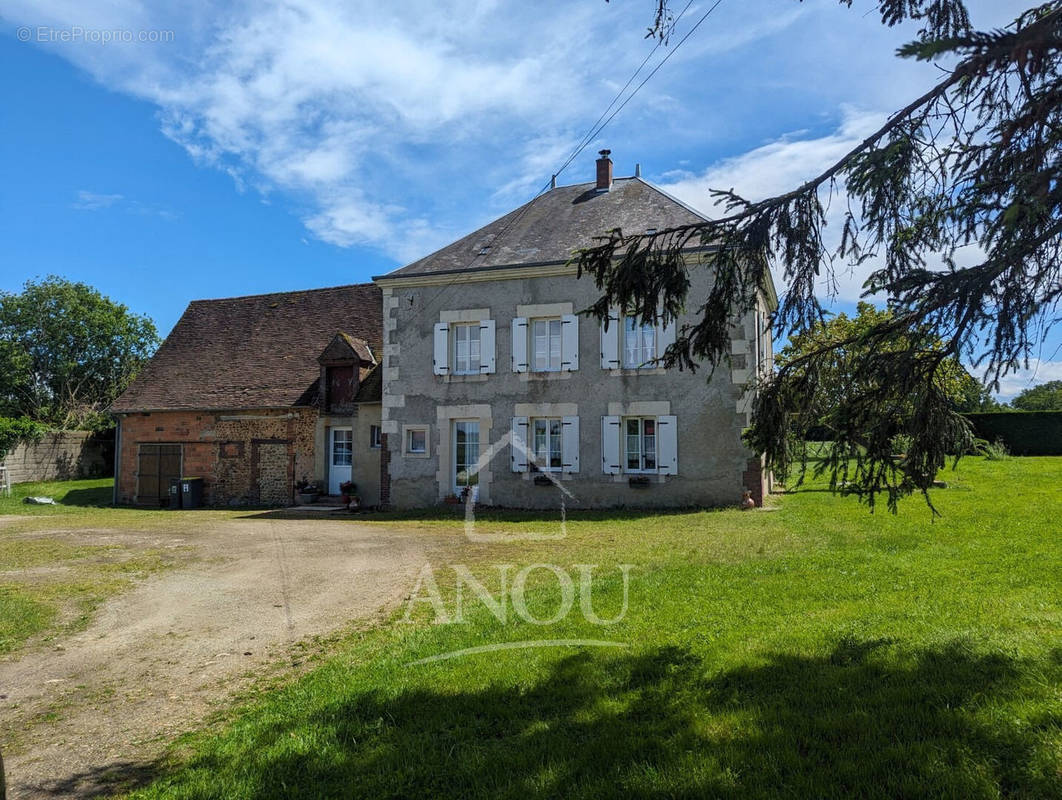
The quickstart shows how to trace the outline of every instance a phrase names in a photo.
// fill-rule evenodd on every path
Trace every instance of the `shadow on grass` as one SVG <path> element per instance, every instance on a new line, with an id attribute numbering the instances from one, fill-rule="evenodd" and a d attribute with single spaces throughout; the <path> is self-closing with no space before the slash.
<path id="1" fill-rule="evenodd" d="M 303 511 L 298 506 L 248 513 L 247 519 L 340 519 L 369 522 L 464 521 L 466 507 L 459 505 L 443 505 L 426 508 L 397 511 L 368 511 L 350 512 L 342 509 L 327 512 Z M 634 521 L 654 518 L 664 515 L 671 517 L 728 511 L 736 507 L 722 507 L 712 508 L 688 507 L 663 509 L 639 508 L 589 510 L 567 509 L 564 517 L 570 522 L 589 522 Z M 475 509 L 475 519 L 480 522 L 509 523 L 538 522 L 551 519 L 560 519 L 559 510 L 512 509 L 477 505 Z"/>
<path id="2" fill-rule="evenodd" d="M 105 486 L 93 488 L 73 489 L 66 492 L 58 501 L 65 506 L 94 507 L 99 508 L 112 507 L 113 491 L 112 486 Z"/>
<path id="3" fill-rule="evenodd" d="M 895 797 L 1061 797 L 1058 749 L 1062 726 L 1050 689 L 1062 676 L 1056 657 L 1033 661 L 972 653 L 959 644 L 898 656 L 886 641 L 844 640 L 826 657 L 776 655 L 765 663 L 708 676 L 703 662 L 685 650 L 665 647 L 640 656 L 614 657 L 583 653 L 560 660 L 548 675 L 528 686 L 497 685 L 473 690 L 342 691 L 342 676 L 299 687 L 237 721 L 221 742 L 208 740 L 200 754 L 162 778 L 144 796 L 195 798 L 239 796 L 256 798 L 387 797 Z"/>

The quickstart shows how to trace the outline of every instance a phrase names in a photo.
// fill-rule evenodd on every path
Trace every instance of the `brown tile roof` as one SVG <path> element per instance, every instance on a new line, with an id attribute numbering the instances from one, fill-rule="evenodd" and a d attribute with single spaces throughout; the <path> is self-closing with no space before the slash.
<path id="1" fill-rule="evenodd" d="M 382 353 L 382 294 L 375 284 L 358 284 L 331 288 L 192 302 L 145 369 L 111 407 L 116 412 L 180 409 L 249 409 L 312 405 L 316 396 L 320 367 L 317 358 L 339 331 L 366 341 L 378 360 Z"/>
<path id="2" fill-rule="evenodd" d="M 358 403 L 367 402 L 381 402 L 382 398 L 382 377 L 383 369 L 382 365 L 378 365 L 366 374 L 361 380 L 354 402 Z"/>
<path id="3" fill-rule="evenodd" d="M 382 277 L 389 278 L 495 268 L 566 262 L 575 249 L 593 245 L 593 238 L 616 228 L 629 233 L 643 233 L 652 228 L 659 229 L 700 222 L 705 218 L 678 200 L 640 178 L 616 178 L 609 192 L 597 192 L 593 182 L 552 189 L 517 209 L 434 253 Z"/>

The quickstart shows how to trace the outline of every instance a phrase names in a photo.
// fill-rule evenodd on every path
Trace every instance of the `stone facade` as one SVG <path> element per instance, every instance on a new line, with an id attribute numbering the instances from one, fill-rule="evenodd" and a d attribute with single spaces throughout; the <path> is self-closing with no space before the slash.
<path id="1" fill-rule="evenodd" d="M 578 316 L 578 369 L 552 372 L 514 371 L 511 356 L 514 318 L 572 315 L 599 297 L 591 279 L 577 279 L 572 269 L 560 266 L 501 270 L 446 277 L 460 291 L 440 292 L 437 278 L 379 279 L 384 290 L 383 429 L 388 436 L 391 504 L 402 509 L 435 504 L 454 491 L 454 421 L 478 421 L 480 454 L 486 457 L 479 470 L 478 502 L 496 505 L 535 508 L 557 508 L 563 496 L 566 508 L 711 506 L 737 504 L 746 487 L 762 500 L 764 478 L 748 469 L 755 457 L 740 440 L 748 421 L 749 393 L 758 321 L 755 311 L 734 322 L 734 368 L 692 373 L 658 368 L 602 368 L 602 333 L 597 320 Z M 677 474 L 605 474 L 604 421 L 642 416 L 677 422 Z M 515 418 L 557 417 L 576 422 L 579 436 L 577 469 L 566 467 L 551 482 L 531 470 L 513 471 L 512 432 Z M 433 331 L 438 323 L 491 319 L 497 368 L 491 374 L 433 375 Z M 428 454 L 406 452 L 410 429 L 428 428 Z M 708 279 L 693 266 L 691 297 L 703 296 Z"/>

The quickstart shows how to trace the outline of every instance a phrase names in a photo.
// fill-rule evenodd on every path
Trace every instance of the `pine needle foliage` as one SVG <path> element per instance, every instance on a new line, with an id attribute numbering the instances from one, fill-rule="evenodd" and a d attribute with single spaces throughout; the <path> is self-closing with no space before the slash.
<path id="1" fill-rule="evenodd" d="M 590 274 L 603 294 L 586 312 L 603 319 L 611 305 L 648 320 L 659 313 L 671 320 L 685 307 L 696 309 L 696 323 L 683 325 L 663 364 L 684 369 L 728 364 L 733 323 L 767 285 L 770 266 L 778 265 L 785 281 L 773 323 L 777 337 L 805 333 L 825 320 L 818 289 L 832 285 L 841 266 L 874 263 L 864 292 L 887 305 L 892 314 L 853 343 L 831 342 L 781 366 L 758 383 L 747 444 L 766 455 L 768 467 L 784 471 L 792 468 L 792 441 L 815 418 L 808 406 L 837 350 L 856 343 L 863 355 L 853 367 L 858 378 L 835 402 L 836 444 L 824 456 L 832 487 L 873 505 L 883 495 L 892 511 L 901 496 L 926 491 L 948 459 L 971 450 L 973 435 L 941 387 L 941 374 L 957 357 L 978 367 L 989 387 L 1025 364 L 1056 322 L 1062 290 L 1062 73 L 1062 0 L 1037 4 L 1003 30 L 975 31 L 962 0 L 883 0 L 877 6 L 885 26 L 915 19 L 922 26 L 917 39 L 898 50 L 898 56 L 935 62 L 943 70 L 940 82 L 887 119 L 882 126 L 826 170 L 790 192 L 752 203 L 728 188 L 711 192 L 722 214 L 710 221 L 642 235 L 615 229 L 574 257 L 580 273 Z M 827 246 L 825 232 L 830 202 L 848 203 L 838 247 Z M 689 269 L 707 269 L 714 280 L 705 296 L 690 296 Z M 891 442 L 900 433 L 913 441 L 905 460 L 895 459 Z M 683 256 L 690 247 L 708 248 L 696 267 Z M 666 0 L 659 0 L 657 20 L 668 18 Z"/>

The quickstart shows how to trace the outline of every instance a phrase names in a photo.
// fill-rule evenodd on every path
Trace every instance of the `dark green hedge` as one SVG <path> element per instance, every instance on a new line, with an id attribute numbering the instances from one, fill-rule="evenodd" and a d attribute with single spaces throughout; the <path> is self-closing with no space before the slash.
<path id="1" fill-rule="evenodd" d="M 970 413 L 964 415 L 970 420 L 977 437 L 992 442 L 1001 439 L 1013 455 L 1062 455 L 1062 411 L 1008 412 Z"/>

